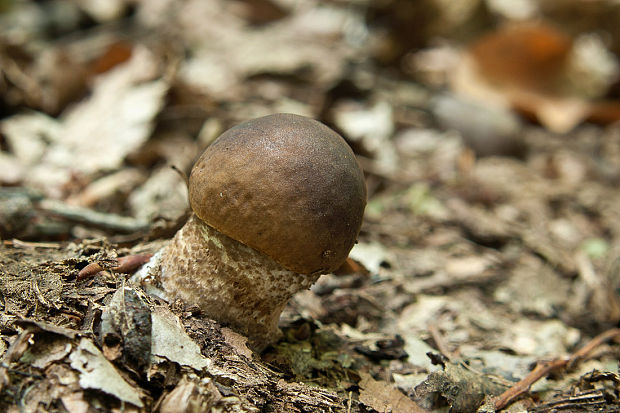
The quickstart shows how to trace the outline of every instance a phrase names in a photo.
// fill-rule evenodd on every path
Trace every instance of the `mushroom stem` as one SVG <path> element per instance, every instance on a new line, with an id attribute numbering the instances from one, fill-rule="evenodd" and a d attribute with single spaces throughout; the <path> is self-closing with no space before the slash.
<path id="1" fill-rule="evenodd" d="M 233 328 L 248 337 L 250 347 L 257 351 L 261 351 L 268 345 L 276 341 L 281 335 L 278 325 L 280 314 L 290 297 L 298 291 L 309 288 L 320 275 L 302 275 L 285 268 L 269 257 L 217 231 L 193 215 L 184 226 L 161 252 L 160 261 L 160 280 L 168 298 L 172 300 L 179 299 L 190 305 L 197 305 L 205 315 Z"/>

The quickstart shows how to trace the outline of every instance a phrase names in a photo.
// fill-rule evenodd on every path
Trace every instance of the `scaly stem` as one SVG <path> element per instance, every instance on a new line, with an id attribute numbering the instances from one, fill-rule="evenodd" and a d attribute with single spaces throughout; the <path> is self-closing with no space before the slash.
<path id="1" fill-rule="evenodd" d="M 249 346 L 258 351 L 277 340 L 281 334 L 278 328 L 278 321 L 282 310 L 292 295 L 298 291 L 309 288 L 317 279 L 319 275 L 302 275 L 286 269 L 269 257 L 217 231 L 193 215 L 184 226 L 161 252 L 160 263 L 160 280 L 168 299 L 180 299 L 191 305 L 196 305 L 202 310 L 203 314 L 249 337 Z"/>

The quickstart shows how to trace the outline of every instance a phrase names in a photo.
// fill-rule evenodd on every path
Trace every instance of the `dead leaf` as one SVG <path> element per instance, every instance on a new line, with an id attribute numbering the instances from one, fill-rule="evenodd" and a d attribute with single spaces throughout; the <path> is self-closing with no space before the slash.
<path id="1" fill-rule="evenodd" d="M 537 23 L 509 24 L 483 36 L 471 45 L 466 52 L 453 77 L 453 85 L 456 90 L 489 105 L 510 106 L 536 119 L 551 131 L 561 133 L 568 132 L 591 115 L 605 118 L 607 113 L 605 107 L 592 102 L 604 94 L 617 76 L 618 68 L 613 57 L 605 58 L 607 52 L 602 43 L 585 39 L 573 39 L 549 24 Z M 611 62 L 606 72 L 599 69 L 605 65 L 591 62 L 593 58 L 582 55 L 600 54 L 602 60 Z"/>
<path id="2" fill-rule="evenodd" d="M 464 363 L 458 362 L 454 363 L 441 359 L 440 363 L 444 365 L 444 371 L 431 373 L 424 382 L 420 384 L 414 389 L 418 400 L 424 405 L 439 395 L 447 400 L 451 408 L 450 411 L 456 413 L 467 413 L 476 411 L 484 401 L 485 395 L 499 395 L 507 389 L 506 385 L 501 384 L 491 377 L 482 374 L 472 370 Z"/>
<path id="3" fill-rule="evenodd" d="M 355 260 L 362 264 L 363 268 L 367 269 L 371 274 L 378 274 L 380 269 L 384 265 L 389 265 L 393 259 L 388 251 L 379 243 L 371 243 L 357 242 L 349 253 L 350 258 Z"/>
<path id="4" fill-rule="evenodd" d="M 523 124 L 513 111 L 501 107 L 487 105 L 449 94 L 444 94 L 434 98 L 432 102 L 432 110 L 435 117 L 444 130 L 456 130 L 461 136 L 466 145 L 470 148 L 479 156 L 505 156 L 524 157 L 527 148 L 522 135 Z"/>
<path id="5" fill-rule="evenodd" d="M 151 357 L 151 341 L 152 331 L 150 311 L 143 298 L 133 289 L 129 287 L 121 287 L 114 294 L 110 302 L 103 310 L 101 320 L 100 335 L 104 354 L 108 360 L 115 360 L 121 357 L 124 364 L 137 371 L 142 371 L 148 367 Z"/>
<path id="6" fill-rule="evenodd" d="M 138 390 L 125 381 L 115 368 L 104 356 L 101 352 L 89 339 L 83 338 L 75 351 L 70 354 L 69 359 L 71 363 L 71 367 L 80 372 L 79 385 L 85 389 L 96 389 L 112 395 L 121 400 L 132 404 L 139 407 L 145 406 L 141 400 L 142 395 Z"/>
<path id="7" fill-rule="evenodd" d="M 31 330 L 25 329 L 15 339 L 2 358 L 2 363 L 0 366 L 0 391 L 6 386 L 10 384 L 10 378 L 7 371 L 9 365 L 13 362 L 20 358 L 32 343 L 32 341 L 34 334 Z"/>
<path id="8" fill-rule="evenodd" d="M 132 54 L 132 44 L 122 41 L 117 41 L 108 46 L 102 55 L 96 58 L 96 60 L 91 63 L 91 71 L 96 74 L 100 74 L 106 72 L 130 59 Z"/>
<path id="9" fill-rule="evenodd" d="M 383 381 L 375 381 L 370 374 L 361 372 L 360 375 L 362 379 L 359 384 L 360 388 L 360 394 L 359 399 L 361 403 L 381 413 L 407 413 L 423 412 L 427 411 L 423 409 L 393 386 Z"/>
<path id="10" fill-rule="evenodd" d="M 50 333 L 63 336 L 67 338 L 73 339 L 81 333 L 79 331 L 59 326 L 52 324 L 46 322 L 28 319 L 21 319 L 16 321 L 16 324 L 26 327 L 30 327 L 31 330 L 38 329 Z"/>
<path id="11" fill-rule="evenodd" d="M 23 166 L 29 167 L 24 178 L 29 184 L 56 198 L 60 197 L 64 186 L 78 173 L 89 175 L 105 170 L 118 168 L 128 154 L 140 147 L 150 137 L 154 119 L 161 108 L 168 86 L 166 81 L 159 79 L 153 80 L 159 73 L 154 55 L 145 48 L 135 47 L 131 59 L 98 77 L 91 95 L 63 113 L 59 121 L 39 113 L 19 115 L 3 120 L 0 124 L 0 129 L 6 136 L 12 151 Z"/>
<path id="12" fill-rule="evenodd" d="M 161 361 L 156 358 L 163 358 L 173 362 L 199 370 L 210 367 L 211 361 L 203 356 L 197 343 L 192 340 L 186 333 L 179 320 L 171 311 L 163 307 L 156 307 L 151 314 L 152 320 L 152 335 L 151 354 L 156 357 L 152 363 L 158 363 Z"/>
<path id="13" fill-rule="evenodd" d="M 555 90 L 561 85 L 563 72 L 572 47 L 572 39 L 557 29 L 548 25 L 527 23 L 521 24 L 507 25 L 483 36 L 472 45 L 469 51 L 483 77 L 492 83 L 509 84 L 516 87 L 543 91 L 548 90 Z"/>
<path id="14" fill-rule="evenodd" d="M 62 116 L 63 132 L 60 142 L 49 149 L 43 161 L 59 166 L 68 167 L 85 173 L 89 173 L 118 167 L 127 155 L 142 145 L 150 135 L 154 118 L 161 108 L 168 86 L 165 80 L 151 80 L 158 75 L 157 62 L 153 54 L 145 48 L 136 47 L 129 60 L 97 78 L 95 87 L 89 99 L 83 101 Z M 91 153 L 105 153 L 105 156 L 91 157 Z"/>

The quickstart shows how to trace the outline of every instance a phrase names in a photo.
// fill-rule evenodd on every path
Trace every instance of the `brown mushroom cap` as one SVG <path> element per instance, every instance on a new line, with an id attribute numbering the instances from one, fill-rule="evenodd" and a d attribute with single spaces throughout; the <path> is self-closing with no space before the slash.
<path id="1" fill-rule="evenodd" d="M 343 263 L 354 244 L 359 233 L 366 201 L 366 188 L 362 171 L 351 149 L 342 137 L 320 122 L 299 115 L 287 114 L 274 114 L 245 122 L 228 130 L 206 149 L 192 169 L 189 182 L 189 196 L 192 209 L 202 220 L 222 233 L 267 255 L 287 269 L 304 274 L 312 274 L 333 271 Z"/>

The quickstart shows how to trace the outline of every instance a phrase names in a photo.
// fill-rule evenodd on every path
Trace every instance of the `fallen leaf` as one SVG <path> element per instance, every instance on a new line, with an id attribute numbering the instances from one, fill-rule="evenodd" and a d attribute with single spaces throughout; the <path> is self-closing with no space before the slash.
<path id="1" fill-rule="evenodd" d="M 513 108 L 528 116 L 535 118 L 549 130 L 559 133 L 567 132 L 589 117 L 600 120 L 608 118 L 613 119 L 618 115 L 612 104 L 597 104 L 595 100 L 605 94 L 617 75 L 617 65 L 601 41 L 580 38 L 576 41 L 556 28 L 547 24 L 520 23 L 507 25 L 481 37 L 466 50 L 452 80 L 454 89 L 488 105 Z M 595 60 L 582 55 L 600 55 L 605 62 L 610 61 L 606 72 L 599 69 L 606 65 L 591 63 Z"/>
<path id="2" fill-rule="evenodd" d="M 151 134 L 155 117 L 159 113 L 169 86 L 166 80 L 157 79 L 158 69 L 154 55 L 145 48 L 136 47 L 130 60 L 95 78 L 95 86 L 90 96 L 64 112 L 58 120 L 39 113 L 17 115 L 1 121 L 0 129 L 5 136 L 14 155 L 26 169 L 24 179 L 29 184 L 56 198 L 61 197 L 64 186 L 78 173 L 89 175 L 118 168 L 122 165 L 127 155 L 144 144 Z"/>
<path id="3" fill-rule="evenodd" d="M 199 370 L 210 367 L 211 362 L 208 358 L 204 357 L 201 353 L 199 345 L 188 336 L 177 317 L 169 310 L 162 307 L 156 307 L 151 314 L 152 322 L 152 337 L 151 352 L 152 356 L 163 358 L 173 362 Z M 157 363 L 160 361 L 154 358 L 153 363 Z"/>
<path id="4" fill-rule="evenodd" d="M 426 404 L 429 400 L 434 400 L 438 396 L 445 398 L 450 406 L 450 411 L 456 413 L 467 413 L 476 411 L 484 401 L 485 395 L 499 395 L 506 390 L 508 386 L 501 384 L 494 378 L 480 373 L 469 368 L 465 363 L 459 362 L 450 362 L 440 359 L 445 371 L 435 372 L 431 373 L 424 381 L 415 388 L 415 392 L 420 403 Z"/>
<path id="5" fill-rule="evenodd" d="M 492 83 L 509 84 L 519 88 L 533 89 L 542 91 L 555 89 L 561 85 L 563 72 L 572 47 L 572 39 L 560 31 L 548 25 L 527 23 L 521 24 L 507 25 L 483 36 L 472 45 L 469 51 L 483 77 Z"/>
<path id="6" fill-rule="evenodd" d="M 374 380 L 368 373 L 359 373 L 362 379 L 359 384 L 360 388 L 360 394 L 359 399 L 361 403 L 381 413 L 407 413 L 423 412 L 427 411 L 423 409 L 393 386 L 383 381 Z"/>
<path id="7" fill-rule="evenodd" d="M 138 371 L 148 368 L 151 357 L 151 339 L 152 331 L 150 310 L 139 293 L 129 287 L 120 287 L 113 295 L 111 300 L 103 310 L 101 320 L 100 334 L 104 355 L 110 360 L 114 360 L 121 356 L 124 364 Z"/>
<path id="8" fill-rule="evenodd" d="M 389 252 L 379 243 L 371 243 L 358 242 L 352 249 L 349 254 L 351 258 L 357 261 L 372 274 L 377 274 L 382 265 L 390 263 L 391 259 Z"/>
<path id="9" fill-rule="evenodd" d="M 97 347 L 88 339 L 82 338 L 77 349 L 69 355 L 70 364 L 72 368 L 80 372 L 79 385 L 85 389 L 96 389 L 112 395 L 122 401 L 127 402 L 139 407 L 144 407 L 140 392 L 124 380 L 122 376 L 118 373 L 113 365 L 108 361 Z"/>

